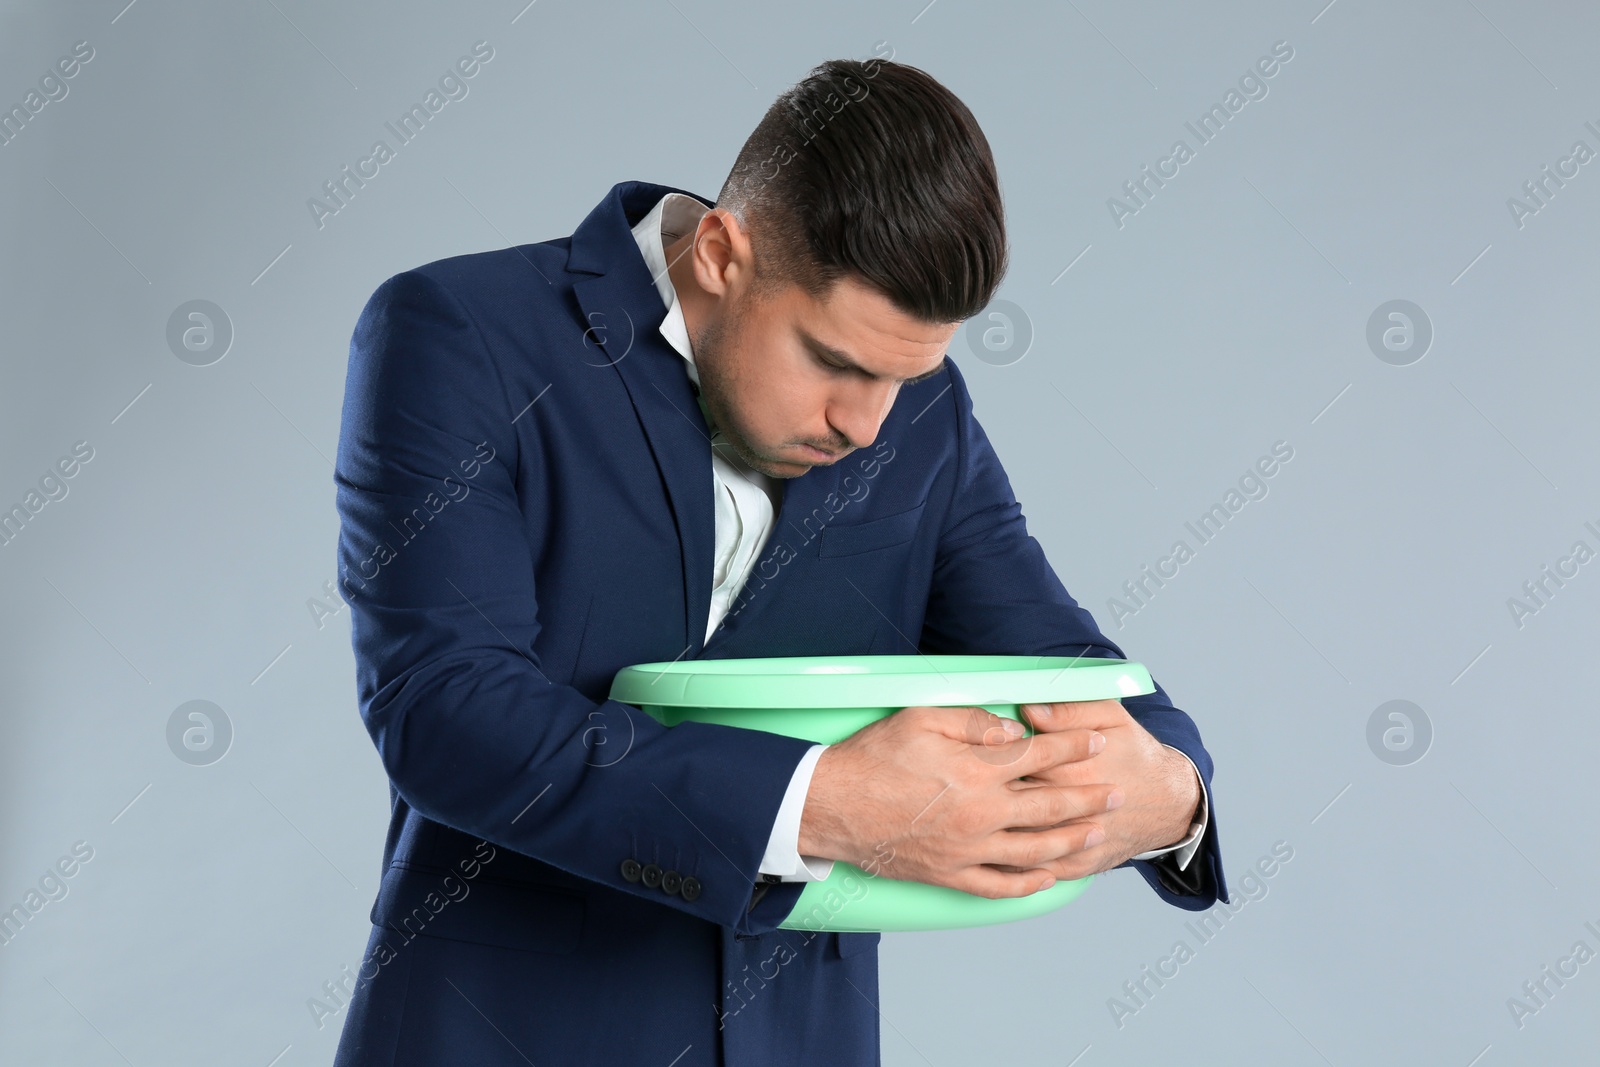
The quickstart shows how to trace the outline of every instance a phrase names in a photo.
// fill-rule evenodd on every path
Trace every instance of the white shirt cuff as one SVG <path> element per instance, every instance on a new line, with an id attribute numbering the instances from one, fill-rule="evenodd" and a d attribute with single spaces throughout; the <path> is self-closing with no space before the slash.
<path id="1" fill-rule="evenodd" d="M 1150 860 L 1178 849 L 1177 864 L 1179 870 L 1185 870 L 1199 846 L 1208 823 L 1209 811 L 1209 799 L 1206 785 L 1190 757 L 1168 744 L 1167 747 L 1184 755 L 1194 770 L 1200 785 L 1201 800 L 1199 808 L 1199 813 L 1190 825 L 1189 834 L 1182 840 L 1171 845 L 1141 853 L 1130 858 L 1137 860 Z"/>
<path id="2" fill-rule="evenodd" d="M 781 805 L 758 872 L 779 876 L 781 881 L 794 882 L 822 881 L 831 875 L 834 860 L 799 855 L 798 846 L 801 818 L 811 779 L 825 745 L 816 744 L 806 753 L 795 769 Z"/>

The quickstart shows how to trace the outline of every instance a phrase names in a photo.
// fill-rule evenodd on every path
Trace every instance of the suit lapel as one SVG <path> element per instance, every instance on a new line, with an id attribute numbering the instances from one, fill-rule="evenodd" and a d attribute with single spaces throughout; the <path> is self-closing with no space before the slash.
<path id="1" fill-rule="evenodd" d="M 639 252 L 630 229 L 664 194 L 688 191 L 640 182 L 621 182 L 590 213 L 572 235 L 567 270 L 594 275 L 574 282 L 573 290 L 588 325 L 584 338 L 586 361 L 613 369 L 623 380 L 667 491 L 675 530 L 680 542 L 684 591 L 684 658 L 696 658 L 703 652 L 709 614 L 715 543 L 715 512 L 710 437 L 682 357 L 658 332 L 666 310 Z M 802 524 L 842 476 L 838 464 L 785 480 L 782 502 L 771 533 L 756 557 L 759 571 L 781 541 L 800 555 L 815 549 Z M 760 581 L 764 587 L 748 608 L 713 636 L 719 639 L 735 625 L 748 625 L 747 617 L 776 593 L 768 587 L 781 582 L 796 568 L 792 563 L 778 567 L 776 576 L 763 580 L 753 570 L 746 587 Z"/>

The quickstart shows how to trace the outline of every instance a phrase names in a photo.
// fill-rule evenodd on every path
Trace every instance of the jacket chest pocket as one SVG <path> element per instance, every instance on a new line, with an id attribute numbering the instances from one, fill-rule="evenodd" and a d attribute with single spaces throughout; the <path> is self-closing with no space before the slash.
<path id="1" fill-rule="evenodd" d="M 856 555 L 909 542 L 914 537 L 925 507 L 925 500 L 913 508 L 891 515 L 856 523 L 843 524 L 833 523 L 823 529 L 818 546 L 818 557 L 832 557 Z"/>

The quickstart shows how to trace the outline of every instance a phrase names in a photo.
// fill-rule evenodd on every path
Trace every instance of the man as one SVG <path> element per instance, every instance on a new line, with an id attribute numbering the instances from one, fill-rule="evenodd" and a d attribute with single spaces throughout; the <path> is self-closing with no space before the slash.
<path id="1" fill-rule="evenodd" d="M 967 108 L 923 71 L 884 61 L 824 63 L 776 102 L 741 151 L 715 206 L 680 189 L 620 182 L 569 237 L 437 262 L 387 280 L 368 302 L 353 337 L 337 466 L 341 582 L 351 606 L 361 712 L 391 779 L 392 817 L 371 934 L 339 1047 L 337 1064 L 662 1063 L 680 1066 L 878 1063 L 877 935 L 779 930 L 804 887 L 838 860 L 994 898 L 1029 894 L 1059 879 L 1133 865 L 1164 901 L 1196 911 L 1226 897 L 1208 791 L 1212 765 L 1193 723 L 1165 694 L 1028 709 L 1036 734 L 1015 741 L 982 709 L 908 708 L 832 746 L 708 723 L 670 727 L 606 697 L 615 671 L 632 663 L 704 658 L 897 653 L 998 653 L 1126 658 L 1066 592 L 1032 537 L 947 349 L 957 327 L 988 304 L 1006 266 L 998 181 L 987 144 Z"/>

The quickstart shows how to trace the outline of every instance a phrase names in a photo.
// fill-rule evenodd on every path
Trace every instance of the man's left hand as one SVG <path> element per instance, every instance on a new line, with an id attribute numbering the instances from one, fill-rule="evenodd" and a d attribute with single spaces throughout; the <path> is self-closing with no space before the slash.
<path id="1" fill-rule="evenodd" d="M 1189 833 L 1190 821 L 1197 815 L 1202 793 L 1194 769 L 1185 755 L 1162 744 L 1132 717 L 1117 700 L 1024 704 L 1022 710 L 1036 732 L 1091 731 L 1104 736 L 1104 748 L 1082 760 L 1063 763 L 1011 783 L 1014 789 L 1031 789 L 1106 783 L 1117 786 L 1123 801 L 1106 812 L 1091 812 L 1057 825 L 1087 821 L 1103 830 L 1103 841 L 1035 866 L 1052 872 L 1058 880 L 1070 880 L 1111 869 L 1142 852 L 1176 843 Z M 1017 833 L 1048 827 L 1016 827 Z M 999 865 L 1000 869 L 1022 870 Z"/>

